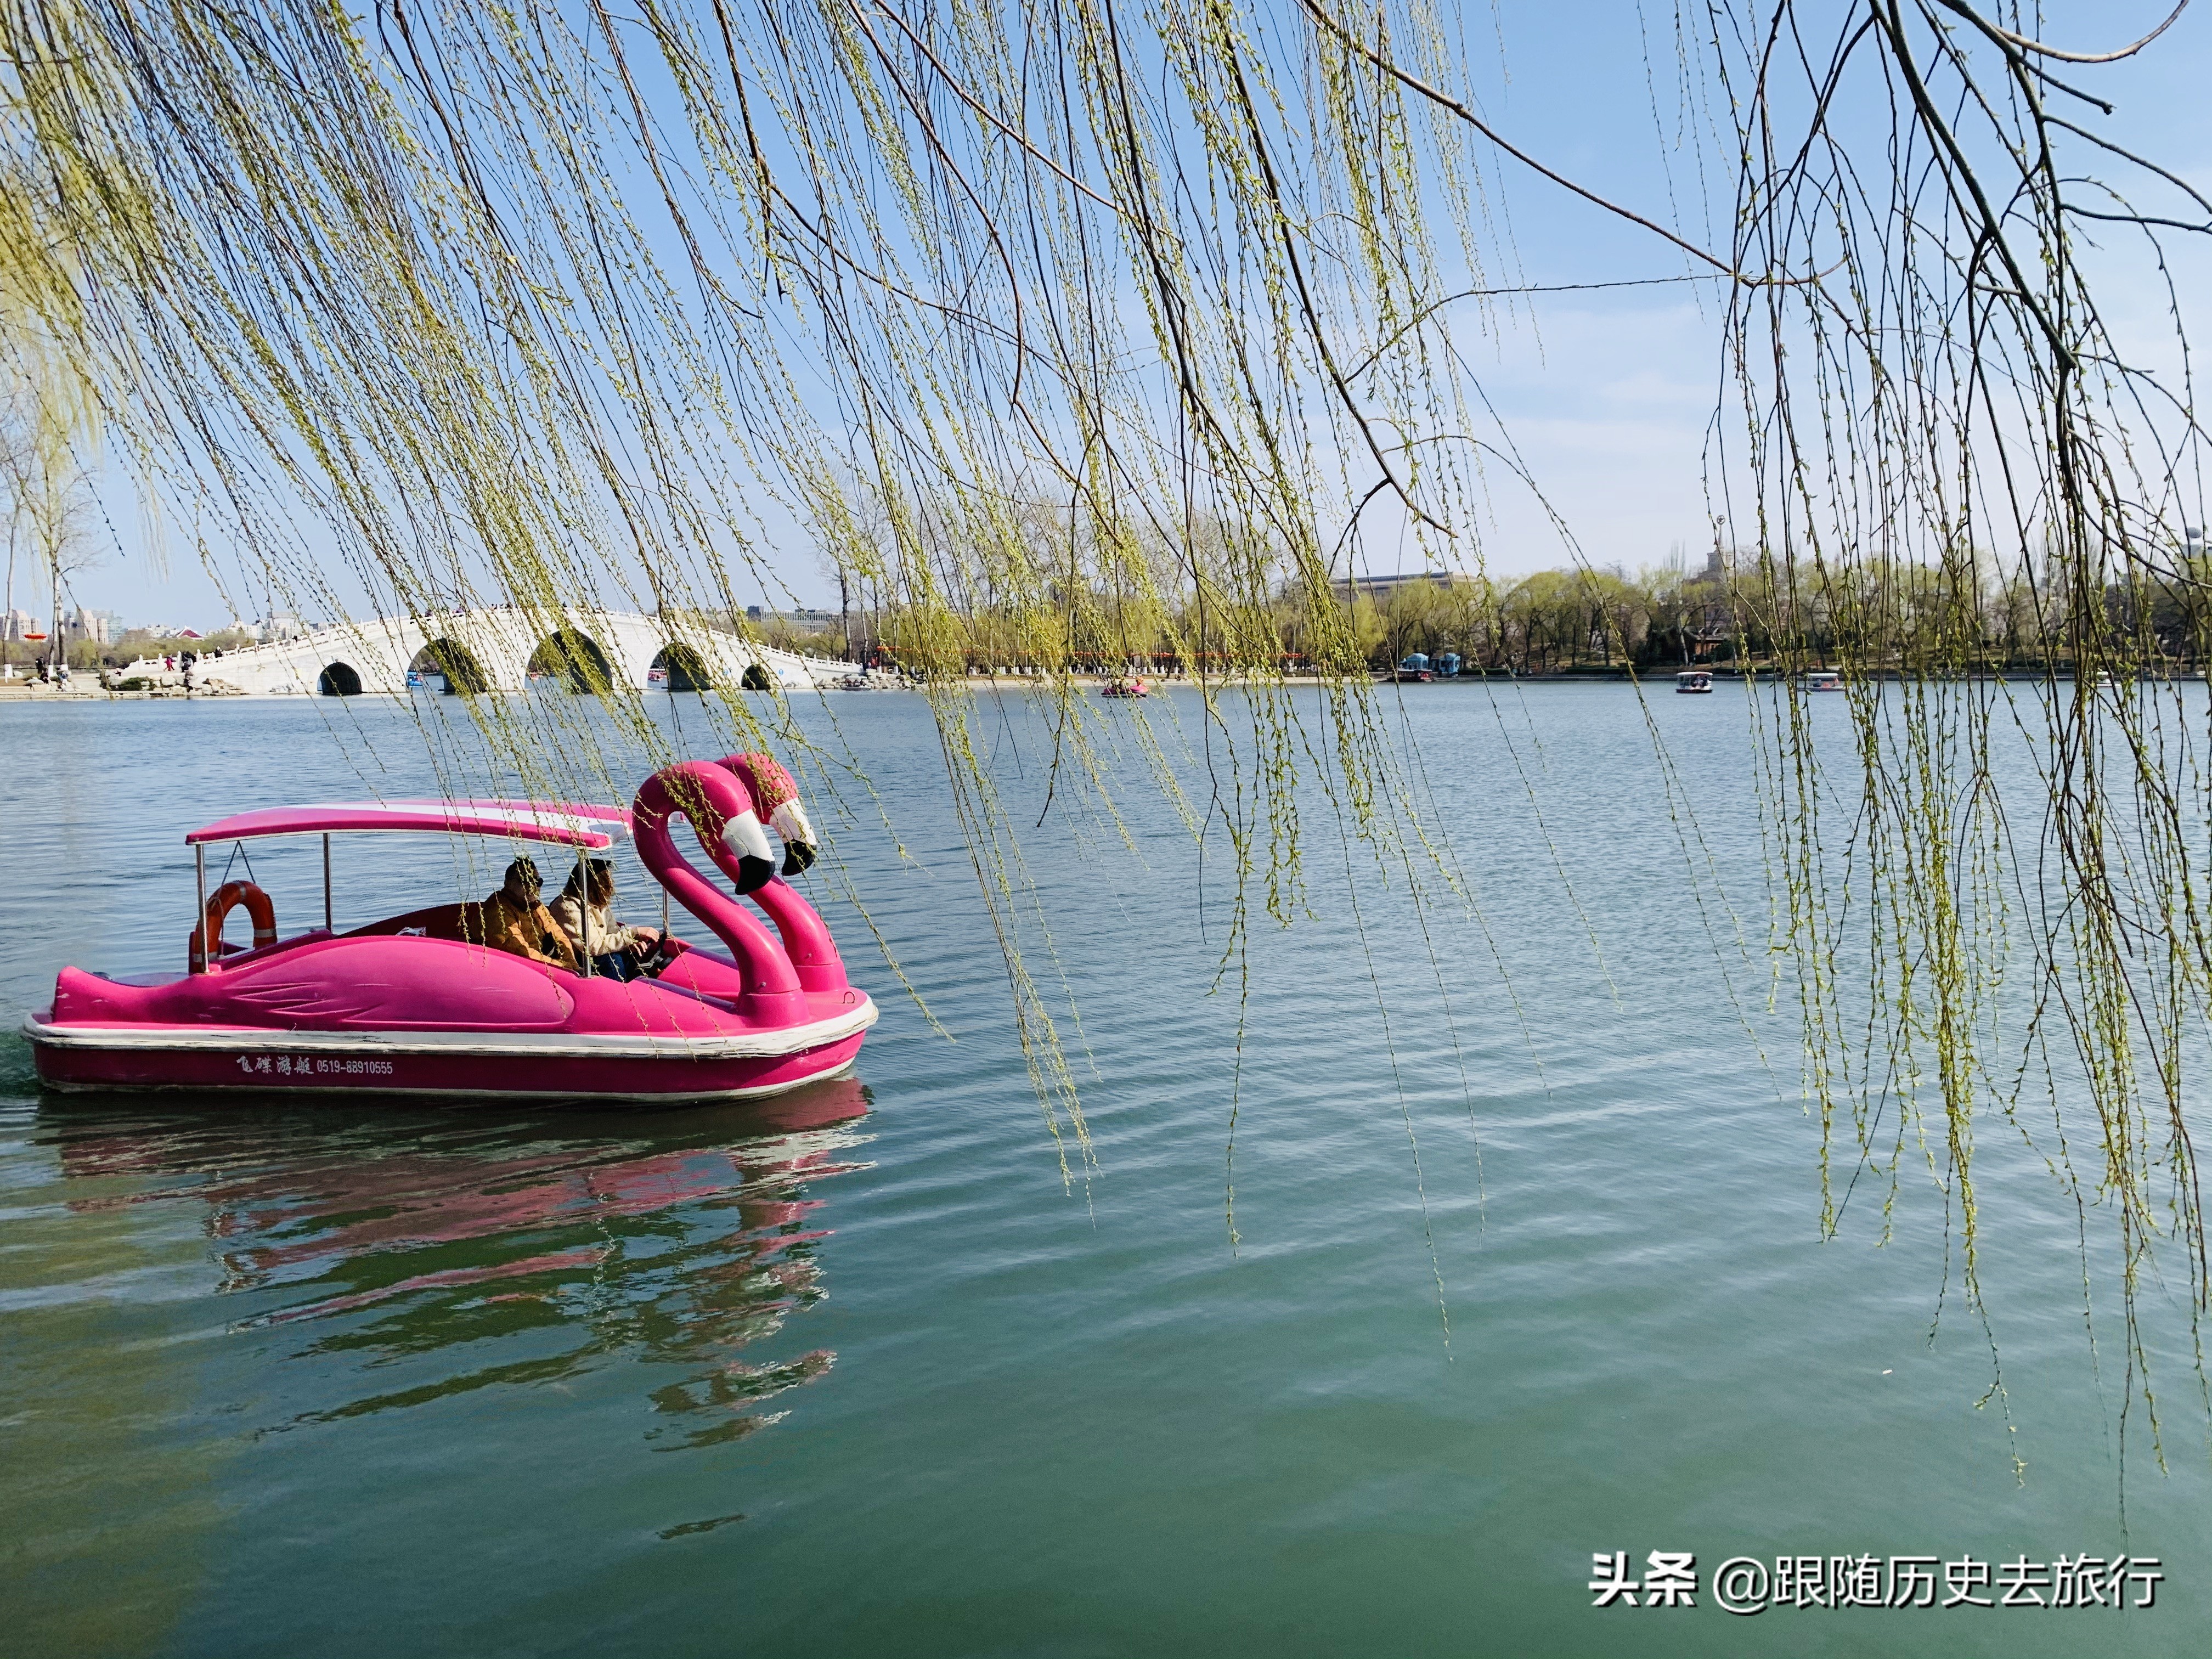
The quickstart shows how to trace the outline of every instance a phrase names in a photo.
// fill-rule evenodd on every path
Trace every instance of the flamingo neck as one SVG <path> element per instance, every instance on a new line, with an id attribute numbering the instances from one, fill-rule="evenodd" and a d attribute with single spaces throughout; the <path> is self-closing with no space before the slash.
<path id="1" fill-rule="evenodd" d="M 800 985 L 809 992 L 842 990 L 849 983 L 828 927 L 807 900 L 779 877 L 772 878 L 750 896 L 776 925 L 787 956 L 796 968 Z"/>
<path id="2" fill-rule="evenodd" d="M 644 863 L 667 892 L 726 944 L 745 975 L 746 989 L 738 1004 L 739 1014 L 769 1025 L 797 1024 L 805 1018 L 805 994 L 791 960 L 753 917 L 698 872 L 678 850 L 670 834 L 665 814 L 651 823 L 641 813 L 635 831 L 637 848 Z"/>

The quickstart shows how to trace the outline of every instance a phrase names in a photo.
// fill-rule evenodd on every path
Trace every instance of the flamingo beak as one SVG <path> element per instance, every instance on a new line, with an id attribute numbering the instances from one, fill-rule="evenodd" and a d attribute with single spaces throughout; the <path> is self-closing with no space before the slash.
<path id="1" fill-rule="evenodd" d="M 786 856 L 781 873 L 787 877 L 803 872 L 818 861 L 817 839 L 796 799 L 787 801 L 776 808 L 769 820 L 786 842 Z"/>
<path id="2" fill-rule="evenodd" d="M 724 852 L 737 866 L 736 888 L 740 896 L 757 890 L 776 874 L 772 847 L 757 817 L 749 811 L 726 821 L 720 837 Z"/>

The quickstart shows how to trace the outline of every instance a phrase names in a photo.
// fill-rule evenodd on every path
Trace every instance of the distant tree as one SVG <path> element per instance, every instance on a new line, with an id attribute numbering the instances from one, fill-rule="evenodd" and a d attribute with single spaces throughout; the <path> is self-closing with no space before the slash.
<path id="1" fill-rule="evenodd" d="M 99 562 L 99 548 L 90 532 L 94 508 L 91 477 L 80 456 L 89 419 L 81 389 L 63 370 L 41 362 L 33 352 L 19 349 L 9 365 L 15 371 L 0 403 L 0 492 L 4 492 L 8 531 L 8 565 L 3 609 L 15 610 L 15 587 L 19 562 L 29 578 L 44 577 L 43 605 L 52 611 L 45 655 L 58 657 L 67 649 L 64 621 L 70 601 L 70 577 Z"/>

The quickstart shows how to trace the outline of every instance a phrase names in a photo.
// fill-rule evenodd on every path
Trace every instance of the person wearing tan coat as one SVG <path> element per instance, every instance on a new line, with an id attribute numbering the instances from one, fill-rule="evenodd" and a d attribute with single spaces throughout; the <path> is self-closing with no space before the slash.
<path id="1" fill-rule="evenodd" d="M 542 900 L 542 880 L 533 860 L 525 857 L 514 860 L 506 870 L 502 888 L 486 899 L 481 907 L 484 945 L 571 971 L 578 971 L 580 962 L 569 938 Z"/>

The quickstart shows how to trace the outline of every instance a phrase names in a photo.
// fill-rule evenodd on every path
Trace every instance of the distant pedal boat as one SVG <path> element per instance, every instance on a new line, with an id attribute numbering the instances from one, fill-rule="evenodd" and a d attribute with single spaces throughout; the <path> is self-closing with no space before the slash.
<path id="1" fill-rule="evenodd" d="M 1705 669 L 1685 669 L 1675 674 L 1675 690 L 1678 694 L 1711 694 L 1713 689 L 1711 672 Z"/>

